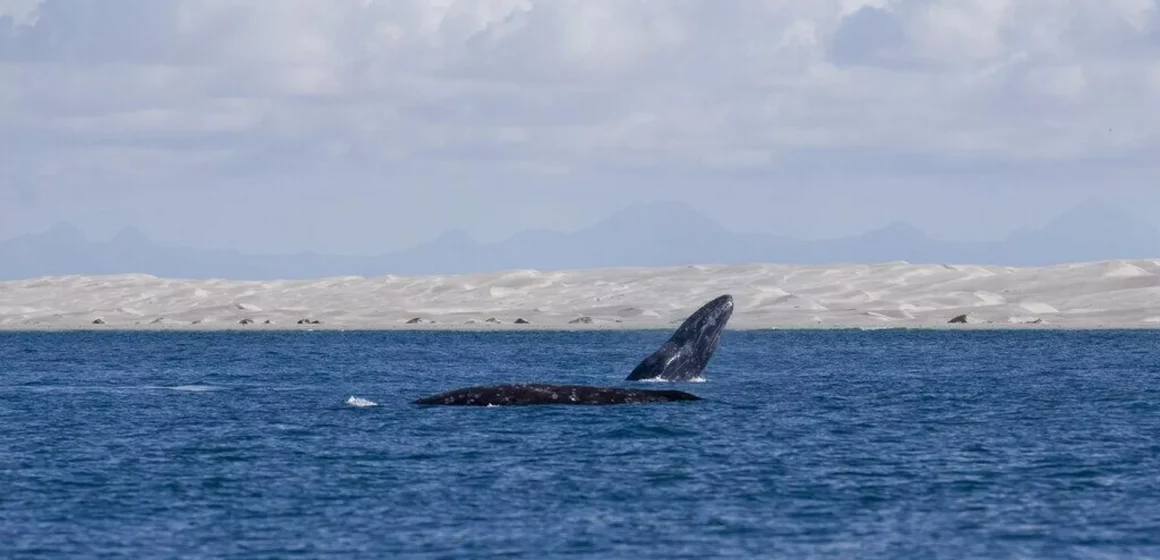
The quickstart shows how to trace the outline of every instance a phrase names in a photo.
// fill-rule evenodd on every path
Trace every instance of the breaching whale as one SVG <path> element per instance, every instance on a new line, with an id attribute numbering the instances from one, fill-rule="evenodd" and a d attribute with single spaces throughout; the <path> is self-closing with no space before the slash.
<path id="1" fill-rule="evenodd" d="M 454 405 L 487 406 L 554 404 L 593 405 L 646 403 L 702 400 L 698 396 L 678 390 L 657 390 L 534 383 L 522 383 L 461 388 L 418 399 L 413 404 L 428 405 Z M 671 337 L 657 350 L 641 362 L 628 376 L 628 380 L 658 379 L 673 381 L 687 381 L 700 375 L 719 344 L 721 334 L 733 311 L 733 298 L 727 294 L 708 302 L 687 318 Z"/>
<path id="2" fill-rule="evenodd" d="M 700 376 L 719 344 L 720 336 L 734 309 L 733 298 L 727 294 L 718 297 L 707 303 L 688 317 L 675 332 L 660 348 L 640 362 L 627 378 L 629 380 L 655 379 L 673 381 L 688 381 Z"/>

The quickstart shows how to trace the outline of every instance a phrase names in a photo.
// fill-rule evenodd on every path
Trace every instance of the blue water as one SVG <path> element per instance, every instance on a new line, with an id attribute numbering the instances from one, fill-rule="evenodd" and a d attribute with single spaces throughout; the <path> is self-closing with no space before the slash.
<path id="1" fill-rule="evenodd" d="M 727 331 L 702 383 L 676 386 L 707 398 L 700 402 L 602 407 L 418 407 L 408 403 L 420 396 L 471 384 L 522 381 L 616 384 L 669 334 L 665 331 L 566 333 L 0 333 L 0 557 L 552 558 L 871 557 L 877 558 L 1160 557 L 1160 334 L 1154 332 Z M 344 404 L 352 394 L 378 405 L 361 409 Z"/>

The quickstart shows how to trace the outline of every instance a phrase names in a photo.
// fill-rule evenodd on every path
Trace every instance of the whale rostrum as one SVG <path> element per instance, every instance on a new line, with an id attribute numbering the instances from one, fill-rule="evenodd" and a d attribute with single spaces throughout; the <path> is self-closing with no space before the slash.
<path id="1" fill-rule="evenodd" d="M 698 378 L 704 370 L 719 344 L 720 337 L 734 309 L 733 298 L 727 294 L 718 297 L 705 304 L 686 319 L 666 342 L 652 354 L 640 362 L 628 376 L 628 380 L 654 379 L 672 381 L 687 381 Z"/>

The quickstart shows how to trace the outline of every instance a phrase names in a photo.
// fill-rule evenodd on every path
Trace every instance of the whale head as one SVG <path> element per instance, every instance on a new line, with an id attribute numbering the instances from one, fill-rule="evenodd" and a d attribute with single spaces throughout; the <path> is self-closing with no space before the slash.
<path id="1" fill-rule="evenodd" d="M 631 380 L 654 379 L 672 381 L 687 381 L 700 376 L 719 344 L 720 337 L 734 309 L 734 302 L 731 295 L 725 294 L 714 299 L 705 304 L 689 316 L 660 348 L 640 362 L 626 379 Z"/>

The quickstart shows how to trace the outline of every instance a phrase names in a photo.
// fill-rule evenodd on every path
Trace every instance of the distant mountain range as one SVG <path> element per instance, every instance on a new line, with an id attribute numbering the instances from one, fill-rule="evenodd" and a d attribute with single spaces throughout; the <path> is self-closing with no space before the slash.
<path id="1" fill-rule="evenodd" d="M 797 240 L 777 235 L 733 232 L 680 203 L 663 203 L 631 206 L 596 224 L 572 232 L 528 230 L 499 243 L 479 244 L 463 231 L 448 232 L 433 241 L 393 253 L 368 257 L 331 256 L 308 253 L 277 255 L 253 255 L 230 251 L 157 246 L 135 228 L 124 229 L 108 242 L 90 242 L 71 224 L 60 224 L 42 232 L 0 242 L 0 279 L 21 279 L 48 275 L 142 273 L 164 277 L 246 279 L 294 279 L 355 275 L 360 276 L 470 273 L 511 269 L 548 269 L 768 262 L 799 264 L 859 263 L 902 261 L 921 263 L 988 264 L 1030 266 L 1108 259 L 1160 258 L 1160 230 L 1107 205 L 1091 200 L 1056 218 L 1042 229 L 1017 231 L 1000 242 L 940 241 L 901 221 L 855 236 L 823 240 Z"/>

